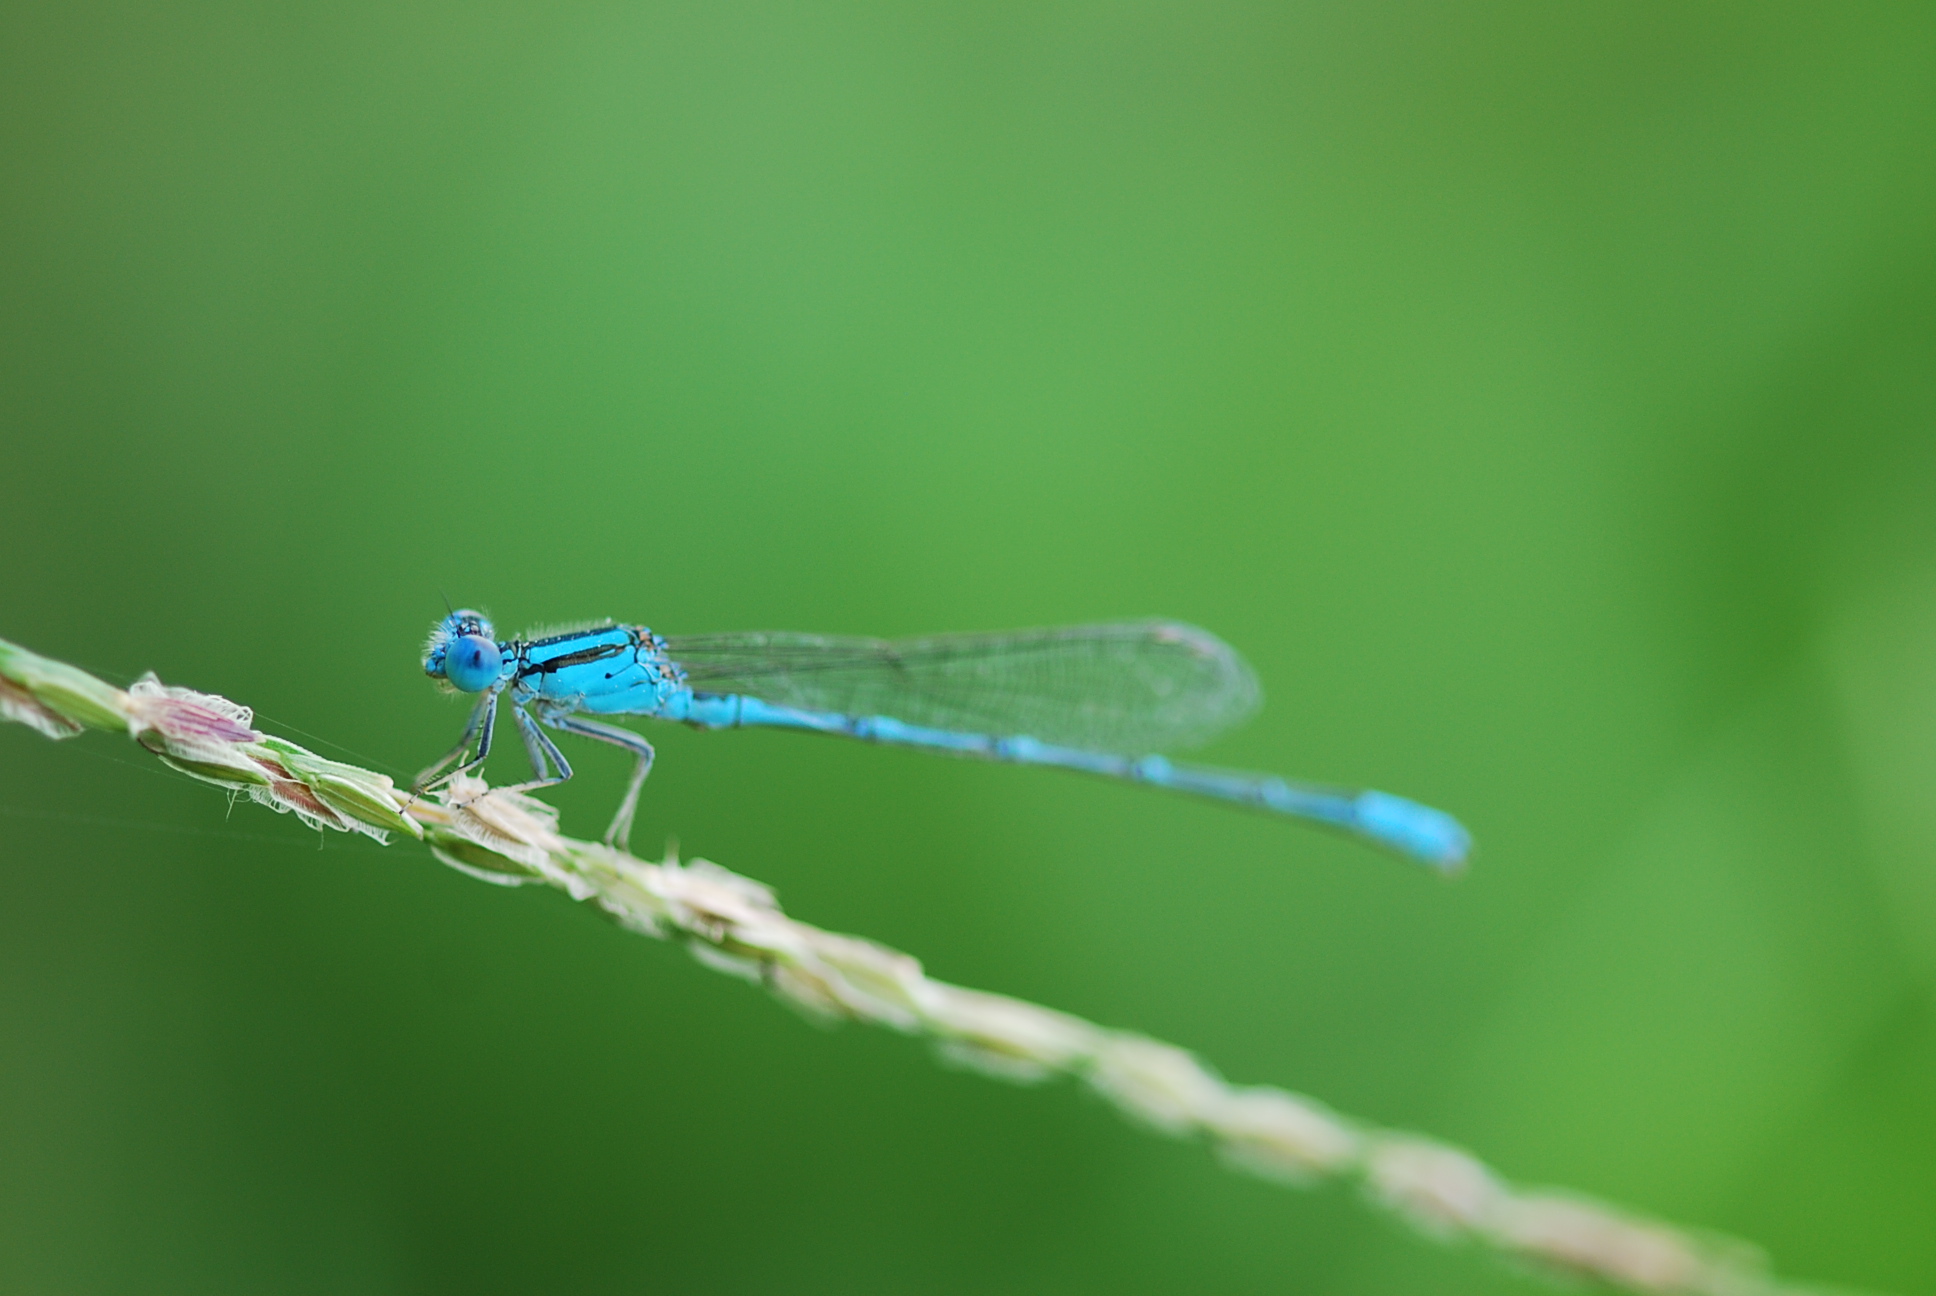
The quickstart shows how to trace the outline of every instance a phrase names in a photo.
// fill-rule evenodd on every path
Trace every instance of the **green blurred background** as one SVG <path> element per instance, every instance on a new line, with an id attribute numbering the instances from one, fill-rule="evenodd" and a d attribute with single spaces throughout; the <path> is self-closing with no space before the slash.
<path id="1" fill-rule="evenodd" d="M 795 914 L 918 952 L 934 973 L 1178 1040 L 1226 1071 L 1472 1146 L 1504 1170 L 1760 1240 L 1786 1272 L 1905 1292 L 1936 1289 L 1936 15 L 1928 6 L 888 4 L 6 5 L 0 31 L 0 634 L 122 679 L 150 668 L 409 772 L 453 741 L 463 713 L 420 677 L 417 647 L 448 595 L 517 626 L 604 614 L 674 632 L 760 627 L 894 634 L 1166 613 L 1215 628 L 1259 667 L 1268 707 L 1210 759 L 1416 794 L 1467 818 L 1482 854 L 1456 886 L 1327 835 L 1127 788 L 781 735 L 664 733 L 638 830 L 772 883 Z M 1143 1136 L 1067 1085 L 1020 1091 L 936 1066 L 919 1044 L 861 1029 L 812 1030 L 758 993 L 550 896 L 485 888 L 410 848 L 347 844 L 169 777 L 102 735 L 59 746 L 11 727 L 0 750 L 0 1288 L 23 1292 L 1539 1292 L 1538 1281 L 1408 1236 L 1338 1190 L 1296 1194 L 1219 1170 L 1202 1149 Z M 594 749 L 555 800 L 581 833 L 603 825 L 625 761 Z"/>

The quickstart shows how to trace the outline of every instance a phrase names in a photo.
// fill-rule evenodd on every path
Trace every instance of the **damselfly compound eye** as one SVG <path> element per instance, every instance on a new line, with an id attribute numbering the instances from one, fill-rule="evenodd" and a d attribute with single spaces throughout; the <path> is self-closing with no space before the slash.
<path id="1" fill-rule="evenodd" d="M 447 646 L 444 664 L 445 677 L 453 687 L 465 692 L 478 692 L 487 689 L 498 679 L 502 660 L 498 647 L 490 639 L 477 635 L 465 635 L 453 639 Z"/>

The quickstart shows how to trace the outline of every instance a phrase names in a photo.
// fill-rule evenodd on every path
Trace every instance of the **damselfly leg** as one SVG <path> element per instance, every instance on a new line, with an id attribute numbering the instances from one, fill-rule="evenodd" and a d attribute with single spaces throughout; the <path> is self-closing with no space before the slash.
<path id="1" fill-rule="evenodd" d="M 655 753 L 650 743 L 637 733 L 619 726 L 588 720 L 562 712 L 546 713 L 541 711 L 540 716 L 544 724 L 556 729 L 615 745 L 632 752 L 637 758 L 624 798 L 604 838 L 606 844 L 626 850 L 641 789 L 652 767 Z"/>
<path id="2" fill-rule="evenodd" d="M 484 762 L 491 750 L 499 691 L 494 689 L 483 695 L 471 714 L 458 744 L 431 766 L 419 773 L 413 782 L 413 791 L 420 794 L 432 790 L 476 768 Z M 474 737 L 477 741 L 477 753 L 471 760 L 445 772 L 447 768 L 462 759 L 471 746 Z"/>

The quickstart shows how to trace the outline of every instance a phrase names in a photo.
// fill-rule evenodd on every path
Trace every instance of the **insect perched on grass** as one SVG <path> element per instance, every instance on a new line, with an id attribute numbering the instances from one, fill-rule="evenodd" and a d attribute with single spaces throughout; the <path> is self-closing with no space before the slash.
<path id="1" fill-rule="evenodd" d="M 624 845 L 654 752 L 642 735 L 588 716 L 638 715 L 710 729 L 765 727 L 793 729 L 1009 763 L 1052 766 L 1209 797 L 1337 827 L 1446 872 L 1462 866 L 1471 842 L 1464 827 L 1444 813 L 1380 791 L 1340 789 L 1174 762 L 1157 752 L 1200 742 L 1248 717 L 1260 699 L 1255 675 L 1233 648 L 1202 629 L 1175 622 L 1147 621 L 898 640 L 762 632 L 666 637 L 641 626 L 605 624 L 499 642 L 488 619 L 473 610 L 456 610 L 435 626 L 426 647 L 423 670 L 455 690 L 480 695 L 458 744 L 416 780 L 420 791 L 480 766 L 490 754 L 499 699 L 505 695 L 537 776 L 520 790 L 562 783 L 573 770 L 545 729 L 591 738 L 634 752 L 637 764 L 605 840 Z"/>

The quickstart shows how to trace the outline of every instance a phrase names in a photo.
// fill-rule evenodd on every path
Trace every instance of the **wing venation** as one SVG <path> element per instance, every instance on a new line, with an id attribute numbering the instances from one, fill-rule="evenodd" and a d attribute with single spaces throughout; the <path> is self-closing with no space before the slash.
<path id="1" fill-rule="evenodd" d="M 1145 621 L 981 634 L 954 634 L 894 641 L 778 632 L 669 637 L 668 650 L 697 692 L 746 694 L 780 705 L 852 715 L 885 715 L 918 725 L 1001 736 L 1022 735 L 1092 750 L 1153 751 L 1199 744 L 1253 713 L 1261 695 L 1255 676 L 1235 650 L 1207 631 L 1177 622 Z"/>

